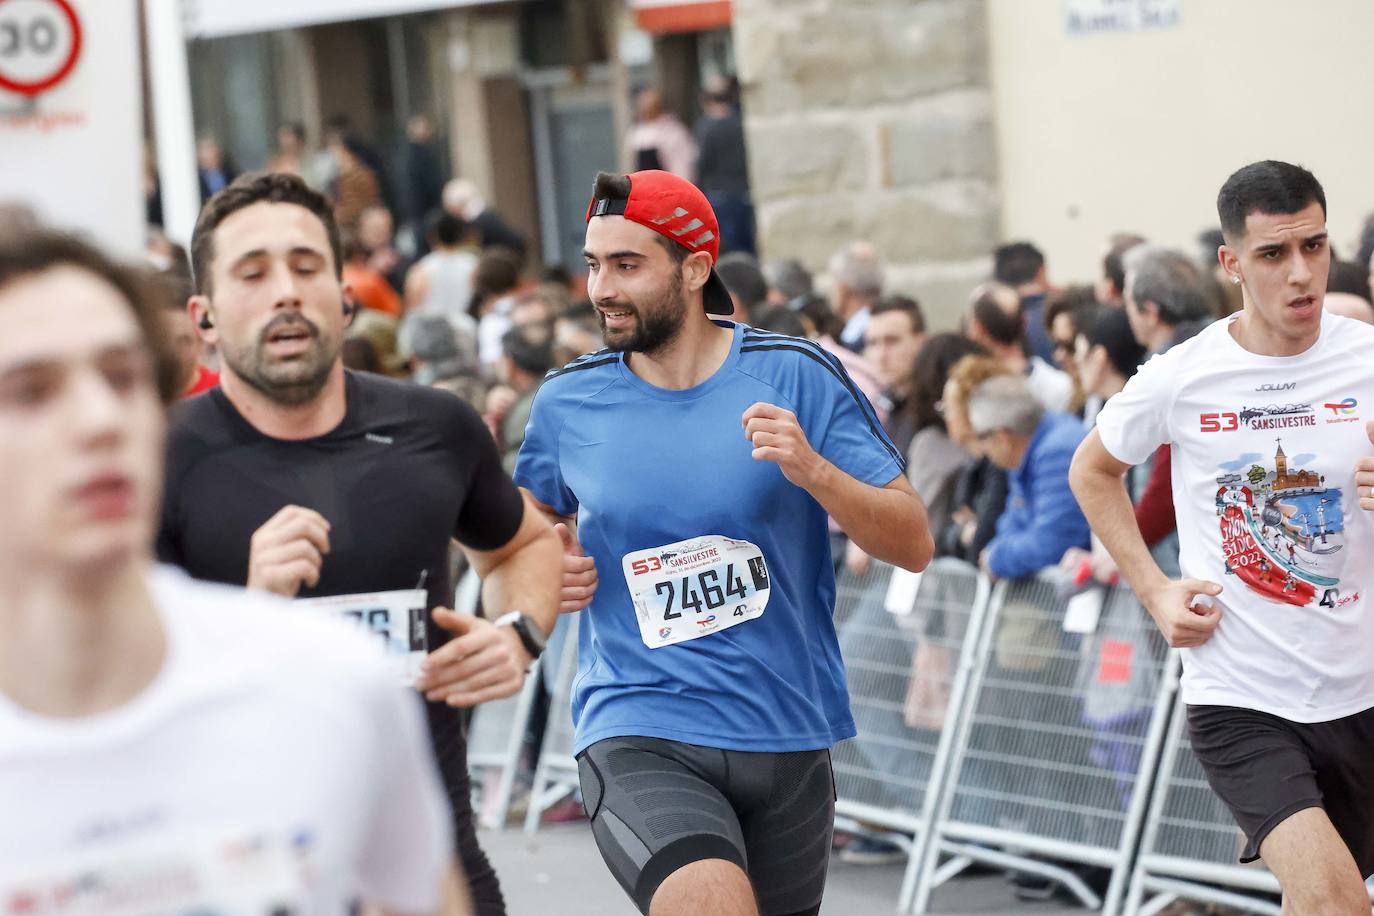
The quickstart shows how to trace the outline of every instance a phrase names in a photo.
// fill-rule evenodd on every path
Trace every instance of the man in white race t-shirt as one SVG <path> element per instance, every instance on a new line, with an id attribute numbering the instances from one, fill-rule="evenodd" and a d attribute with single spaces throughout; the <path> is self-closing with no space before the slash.
<path id="1" fill-rule="evenodd" d="M 16 913 L 346 913 L 358 902 L 390 913 L 467 913 L 452 862 L 451 827 L 414 691 L 404 690 L 378 648 L 342 624 L 288 611 L 268 597 L 194 582 L 150 560 L 160 494 L 165 402 L 177 394 L 168 352 L 160 342 L 161 305 L 146 298 L 137 278 L 76 239 L 37 231 L 0 244 L 0 505 L 0 778 L 0 911 Z"/>
<path id="2" fill-rule="evenodd" d="M 1086 516 L 1170 644 L 1183 649 L 1183 687 L 1192 744 L 1214 790 L 1228 806 L 1248 839 L 1241 861 L 1263 858 L 1282 884 L 1285 914 L 1370 914 L 1362 878 L 1374 871 L 1374 624 L 1368 597 L 1374 582 L 1374 522 L 1355 470 L 1371 453 L 1374 411 L 1374 327 L 1322 312 L 1330 260 L 1324 191 L 1309 171 L 1284 162 L 1264 161 L 1245 166 L 1225 181 L 1217 203 L 1226 244 L 1219 248 L 1219 264 L 1243 291 L 1244 309 L 1147 362 L 1121 393 L 1107 404 L 1074 460 L 1070 482 Z M 1173 483 L 1183 579 L 1167 580 L 1142 541 L 1120 476 L 1164 443 L 1172 443 Z"/>

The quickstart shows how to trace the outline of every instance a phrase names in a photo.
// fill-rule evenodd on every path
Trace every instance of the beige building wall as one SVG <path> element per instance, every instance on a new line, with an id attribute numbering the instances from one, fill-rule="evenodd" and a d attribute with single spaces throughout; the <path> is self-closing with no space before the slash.
<path id="1" fill-rule="evenodd" d="M 1331 236 L 1343 256 L 1353 257 L 1359 226 L 1374 207 L 1374 122 L 1367 104 L 1374 81 L 1374 4 L 1366 0 L 1178 0 L 1182 21 L 1175 27 L 1155 32 L 1067 35 L 1062 0 L 987 0 L 1003 239 L 1030 238 L 1046 250 L 1052 280 L 1061 283 L 1095 278 L 1108 234 L 1125 229 L 1194 253 L 1197 232 L 1217 225 L 1215 197 L 1225 178 L 1241 164 L 1272 157 L 1301 163 L 1313 171 L 1327 190 Z"/>
<path id="2" fill-rule="evenodd" d="M 888 290 L 917 295 L 933 328 L 953 327 L 973 285 L 987 274 L 998 228 L 997 195 L 983 0 L 734 0 L 735 55 L 742 87 L 750 171 L 762 258 L 798 257 L 811 271 L 822 274 L 833 251 L 854 239 L 870 240 L 887 262 Z"/>

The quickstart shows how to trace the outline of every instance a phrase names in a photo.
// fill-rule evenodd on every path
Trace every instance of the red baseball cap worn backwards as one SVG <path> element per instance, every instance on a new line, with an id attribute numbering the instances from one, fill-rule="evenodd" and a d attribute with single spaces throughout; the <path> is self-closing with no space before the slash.
<path id="1" fill-rule="evenodd" d="M 709 254 L 712 267 L 703 291 L 705 312 L 717 315 L 732 315 L 735 309 L 728 291 L 714 269 L 719 253 L 719 229 L 716 217 L 704 194 L 694 185 L 677 175 L 661 170 L 644 170 L 628 174 L 631 189 L 627 199 L 591 198 L 585 220 L 598 216 L 620 215 L 653 231 L 693 252 L 704 251 Z"/>

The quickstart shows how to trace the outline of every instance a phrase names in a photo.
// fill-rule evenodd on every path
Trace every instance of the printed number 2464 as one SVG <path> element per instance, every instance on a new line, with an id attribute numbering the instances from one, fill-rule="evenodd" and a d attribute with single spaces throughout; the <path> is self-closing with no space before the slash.
<path id="1" fill-rule="evenodd" d="M 674 601 L 676 597 L 681 609 L 700 614 L 704 610 L 714 610 L 723 606 L 731 595 L 743 600 L 747 593 L 742 579 L 734 573 L 734 564 L 727 564 L 722 586 L 718 570 L 714 568 L 704 570 L 696 575 L 681 577 L 679 591 L 670 579 L 656 583 L 656 594 L 668 594 L 664 612 L 664 621 L 682 617 L 681 610 L 674 610 Z"/>

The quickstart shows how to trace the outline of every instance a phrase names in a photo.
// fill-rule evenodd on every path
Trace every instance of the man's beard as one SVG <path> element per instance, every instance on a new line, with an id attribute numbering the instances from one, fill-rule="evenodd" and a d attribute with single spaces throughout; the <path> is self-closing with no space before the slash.
<path id="1" fill-rule="evenodd" d="M 313 400 L 322 390 L 338 357 L 341 342 L 323 336 L 317 325 L 295 312 L 284 312 L 271 320 L 263 329 L 254 343 L 243 347 L 234 347 L 222 342 L 223 359 L 236 376 L 271 400 L 283 406 L 299 406 Z M 286 359 L 276 359 L 267 353 L 270 336 L 288 325 L 308 333 L 312 345 L 302 354 Z"/>
<path id="2" fill-rule="evenodd" d="M 686 306 L 682 293 L 681 275 L 675 273 L 664 292 L 643 311 L 634 303 L 619 305 L 615 308 L 627 308 L 638 321 L 632 329 L 608 331 L 604 314 L 599 307 L 597 313 L 605 345 L 614 352 L 638 352 L 651 356 L 673 343 L 681 331 L 684 323 Z"/>

